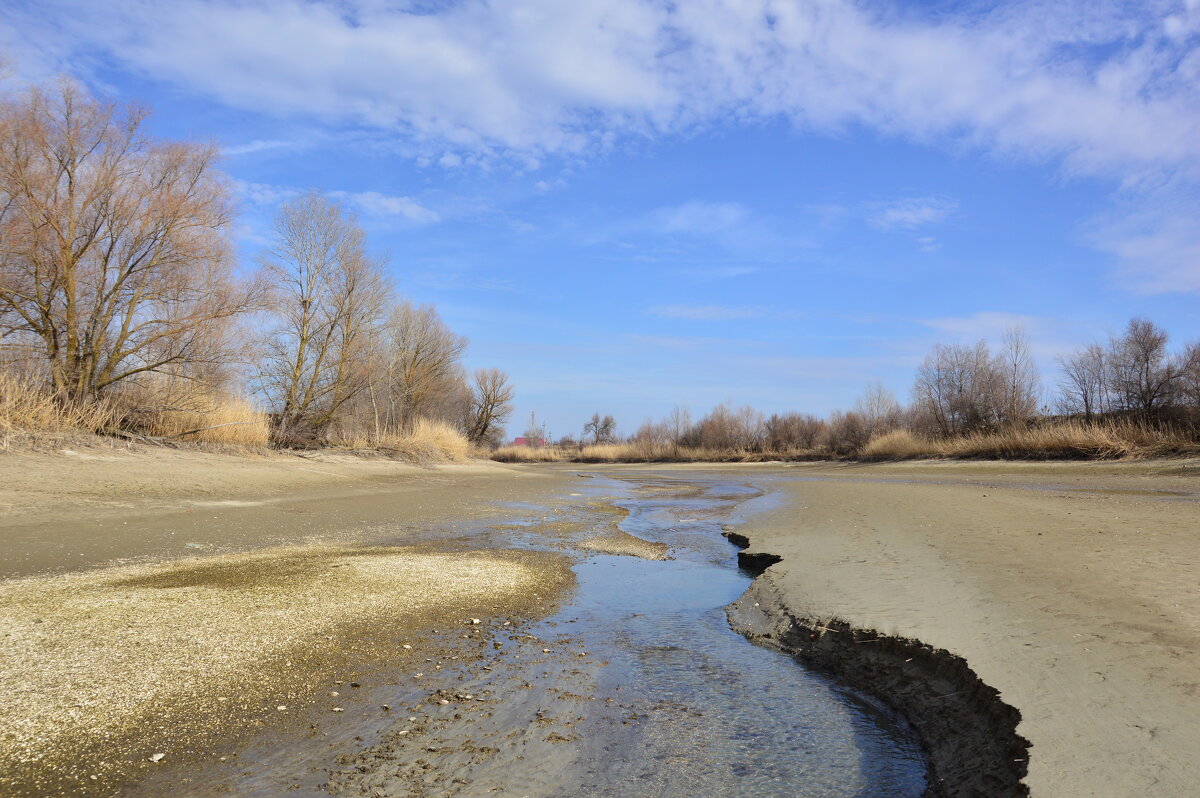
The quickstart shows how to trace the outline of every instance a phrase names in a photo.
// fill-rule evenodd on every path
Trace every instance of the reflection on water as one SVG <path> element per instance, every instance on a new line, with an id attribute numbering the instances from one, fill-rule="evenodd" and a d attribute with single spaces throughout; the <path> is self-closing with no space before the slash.
<path id="1" fill-rule="evenodd" d="M 723 607 L 745 591 L 751 579 L 735 567 L 735 551 L 719 534 L 736 502 L 754 496 L 753 488 L 710 481 L 699 497 L 680 498 L 660 483 L 618 503 L 632 511 L 621 527 L 633 535 L 670 544 L 674 560 L 661 562 L 614 556 L 596 556 L 577 566 L 580 585 L 578 598 L 550 623 L 572 622 L 572 633 L 609 665 L 602 670 L 602 693 L 632 697 L 653 708 L 626 741 L 595 755 L 579 794 L 626 796 L 919 796 L 924 790 L 925 765 L 912 731 L 886 711 L 842 689 L 823 676 L 805 670 L 786 655 L 756 647 L 729 628 Z"/>

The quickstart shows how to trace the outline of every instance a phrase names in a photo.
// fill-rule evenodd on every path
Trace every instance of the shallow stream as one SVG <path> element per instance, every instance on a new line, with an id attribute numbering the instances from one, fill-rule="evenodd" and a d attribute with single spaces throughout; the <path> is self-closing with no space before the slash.
<path id="1" fill-rule="evenodd" d="M 463 546 L 490 549 L 508 546 L 576 551 L 577 589 L 551 618 L 514 624 L 498 617 L 483 625 L 430 633 L 445 636 L 440 645 L 421 644 L 422 655 L 407 665 L 361 676 L 362 688 L 328 701 L 345 702 L 345 712 L 313 707 L 307 733 L 266 733 L 198 772 L 167 772 L 138 786 L 130 795 L 362 796 L 663 796 L 914 797 L 924 793 L 926 769 L 921 749 L 909 727 L 887 710 L 774 651 L 755 646 L 730 629 L 724 607 L 745 592 L 753 577 L 737 567 L 736 549 L 720 533 L 774 499 L 749 483 L 656 474 L 590 475 L 575 506 L 590 521 L 569 520 L 556 526 L 555 512 L 531 505 L 528 525 L 476 526 L 459 539 Z M 628 535 L 667 546 L 670 560 L 587 552 L 590 537 L 629 542 Z M 408 531 L 399 545 L 413 542 Z"/>
<path id="2" fill-rule="evenodd" d="M 620 527 L 638 537 L 668 544 L 672 558 L 666 562 L 599 554 L 576 566 L 580 586 L 574 600 L 546 624 L 548 630 L 570 622 L 575 640 L 608 663 L 599 673 L 598 693 L 633 696 L 655 708 L 627 739 L 615 743 L 581 783 L 578 794 L 636 796 L 919 796 L 925 788 L 923 755 L 910 729 L 886 710 L 801 667 L 788 656 L 756 646 L 730 629 L 724 607 L 744 592 L 753 577 L 736 567 L 736 550 L 720 535 L 736 511 L 762 493 L 753 487 L 729 482 L 689 480 L 676 486 L 657 477 L 631 481 L 627 497 L 613 502 L 631 512 Z M 597 487 L 613 493 L 611 484 Z"/>

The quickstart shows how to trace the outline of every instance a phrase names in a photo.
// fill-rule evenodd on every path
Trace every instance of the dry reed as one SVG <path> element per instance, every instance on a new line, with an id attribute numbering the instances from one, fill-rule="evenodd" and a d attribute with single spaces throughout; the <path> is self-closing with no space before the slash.
<path id="1" fill-rule="evenodd" d="M 925 438 L 904 430 L 895 430 L 873 439 L 860 453 L 866 459 L 906 459 L 918 457 L 1023 459 L 1102 459 L 1139 458 L 1200 453 L 1200 443 L 1184 432 L 1129 420 L 1118 420 L 1089 424 L 1075 419 L 944 439 Z"/>
<path id="2" fill-rule="evenodd" d="M 266 447 L 269 441 L 270 429 L 268 417 L 243 398 L 214 396 L 204 398 L 196 410 L 164 410 L 130 416 L 135 420 L 132 425 L 142 434 L 154 438 L 243 447 Z"/>
<path id="3" fill-rule="evenodd" d="M 336 438 L 331 442 L 337 445 L 357 450 L 374 450 L 404 459 L 419 462 L 458 463 L 467 461 L 470 456 L 470 446 L 465 436 L 447 422 L 418 418 L 407 431 L 386 430 L 376 433 Z"/>
<path id="4" fill-rule="evenodd" d="M 490 454 L 490 458 L 499 462 L 518 463 L 549 462 L 558 462 L 567 459 L 559 449 L 552 447 L 506 446 L 497 449 Z"/>
<path id="5" fill-rule="evenodd" d="M 10 373 L 0 372 L 0 432 L 3 436 L 3 444 L 6 449 L 14 436 L 36 436 L 48 433 L 65 433 L 70 432 L 97 433 L 113 431 L 116 425 L 117 414 L 112 404 L 107 402 L 73 403 L 59 402 L 38 380 Z"/>

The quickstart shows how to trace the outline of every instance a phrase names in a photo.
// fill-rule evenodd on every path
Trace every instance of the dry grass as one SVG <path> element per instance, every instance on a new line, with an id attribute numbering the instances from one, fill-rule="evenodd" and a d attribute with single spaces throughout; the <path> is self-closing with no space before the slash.
<path id="1" fill-rule="evenodd" d="M 1090 425 L 1074 419 L 1054 423 L 939 440 L 924 438 L 904 430 L 896 430 L 872 440 L 860 454 L 867 459 L 902 459 L 920 457 L 1026 459 L 1107 459 L 1156 457 L 1200 452 L 1200 442 L 1182 432 L 1131 421 L 1110 421 Z"/>
<path id="2" fill-rule="evenodd" d="M 59 403 L 38 381 L 13 374 L 0 372 L 0 444 L 6 449 L 14 438 L 34 438 L 47 433 L 79 432 L 92 433 L 110 432 L 115 428 L 118 415 L 111 403 L 104 402 L 68 404 Z"/>
<path id="3" fill-rule="evenodd" d="M 906 459 L 933 456 L 939 444 L 935 441 L 917 435 L 905 429 L 897 429 L 872 438 L 862 451 L 861 456 L 868 459 Z"/>
<path id="4" fill-rule="evenodd" d="M 136 431 L 151 437 L 241 447 L 266 447 L 269 441 L 270 429 L 268 417 L 243 398 L 207 396 L 199 398 L 196 410 L 165 410 L 131 416 Z"/>
<path id="5" fill-rule="evenodd" d="M 558 462 L 571 458 L 566 458 L 559 449 L 552 447 L 506 446 L 497 449 L 490 454 L 491 459 L 501 462 L 515 463 Z"/>
<path id="6" fill-rule="evenodd" d="M 386 431 L 382 433 L 338 438 L 333 440 L 333 444 L 359 450 L 371 450 L 383 452 L 400 458 L 417 462 L 455 463 L 466 462 L 470 456 L 470 447 L 465 435 L 446 422 L 423 419 L 417 419 L 408 431 Z"/>
<path id="7" fill-rule="evenodd" d="M 45 437 L 67 433 L 112 434 L 122 429 L 153 438 L 238 447 L 264 447 L 269 442 L 268 418 L 243 399 L 190 390 L 184 398 L 177 392 L 166 393 L 158 386 L 130 389 L 115 397 L 89 402 L 65 403 L 58 401 L 41 380 L 0 371 L 0 445 L 6 446 L 15 439 L 33 442 Z"/>
<path id="8" fill-rule="evenodd" d="M 1141 458 L 1200 454 L 1200 441 L 1186 432 L 1128 420 L 1115 420 L 1092 424 L 1076 420 L 1065 420 L 989 433 L 983 433 L 947 439 L 928 438 L 900 428 L 873 438 L 861 451 L 847 455 L 844 459 L 891 460 L 922 458 L 1068 459 L 1102 459 Z M 829 450 L 758 451 L 727 448 L 702 448 L 638 441 L 567 448 L 504 447 L 490 454 L 492 459 L 508 462 L 534 463 L 539 462 L 628 463 L 651 462 L 759 462 L 779 460 L 814 460 L 837 459 Z"/>

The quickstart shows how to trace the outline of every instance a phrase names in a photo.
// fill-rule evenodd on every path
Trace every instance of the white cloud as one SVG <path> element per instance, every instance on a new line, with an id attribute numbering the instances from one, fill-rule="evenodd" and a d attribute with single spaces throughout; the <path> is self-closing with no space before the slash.
<path id="1" fill-rule="evenodd" d="M 330 196 L 345 200 L 358 208 L 367 215 L 378 217 L 400 217 L 416 223 L 430 223 L 438 221 L 440 217 L 438 213 L 425 207 L 410 197 L 383 194 L 375 191 L 357 192 L 332 191 Z"/>
<path id="2" fill-rule="evenodd" d="M 269 207 L 277 205 L 300 194 L 299 190 L 292 187 L 238 180 L 232 180 L 234 189 L 245 202 L 255 205 Z"/>
<path id="3" fill-rule="evenodd" d="M 356 192 L 336 190 L 327 192 L 330 197 L 339 200 L 369 216 L 378 217 L 401 217 L 409 221 L 422 224 L 436 222 L 441 218 L 438 213 L 425 207 L 410 197 L 384 194 L 376 191 Z M 303 193 L 300 189 L 294 187 L 234 180 L 234 187 L 243 200 L 251 204 L 270 208 Z"/>
<path id="4" fill-rule="evenodd" d="M 944 137 L 999 152 L 1064 159 L 1070 168 L 1133 180 L 1166 169 L 1200 176 L 1200 57 L 1195 50 L 1200 8 L 1193 0 L 1014 2 L 992 11 L 924 14 L 918 9 L 836 0 L 798 4 L 781 0 L 695 0 L 675 5 L 648 0 L 511 0 L 501 3 L 466 0 L 421 13 L 368 0 L 328 3 L 287 0 L 109 0 L 43 0 L 6 10 L 5 39 L 16 54 L 42 66 L 47 59 L 87 72 L 94 63 L 117 64 L 213 97 L 233 107 L 378 128 L 446 150 L 523 153 L 576 152 L 609 144 L 616 135 L 667 132 L 723 119 L 785 117 L 803 126 L 832 129 L 858 124 L 919 140 Z"/>
<path id="5" fill-rule="evenodd" d="M 936 197 L 918 197 L 901 199 L 873 206 L 870 220 L 873 225 L 882 229 L 903 229 L 910 230 L 942 222 L 956 210 L 958 204 L 949 199 Z"/>
<path id="6" fill-rule="evenodd" d="M 286 140 L 270 139 L 260 139 L 236 145 L 230 145 L 222 148 L 221 153 L 226 156 L 234 156 L 290 147 L 295 146 L 296 142 Z"/>
<path id="7" fill-rule="evenodd" d="M 651 137 L 731 122 L 784 119 L 803 129 L 835 132 L 860 126 L 891 136 L 1061 165 L 1067 174 L 1099 175 L 1138 190 L 1171 182 L 1200 185 L 1200 7 L 1195 0 L 1012 0 L 985 11 L 975 4 L 926 11 L 918 4 L 772 0 L 571 0 L 459 0 L 430 8 L 363 0 L 9 0 L 0 21 L 0 48 L 12 54 L 20 77 L 41 78 L 63 68 L 98 83 L 121 68 L 240 109 L 357 130 L 427 164 L 478 165 L 500 157 L 530 172 L 549 154 L 583 154 L 612 147 L 624 137 Z M 1197 201 L 1179 219 L 1139 220 L 1092 236 L 1097 245 L 1117 258 L 1125 280 L 1145 291 L 1198 290 L 1196 238 L 1186 228 Z M 659 219 L 666 232 L 732 229 L 746 222 L 738 205 L 693 203 Z M 881 209 L 878 225 L 912 231 L 945 219 L 954 207 L 934 204 Z M 407 198 L 362 198 L 364 210 L 428 222 L 434 213 Z M 283 145 L 266 139 L 229 147 L 234 155 Z"/>
<path id="8" fill-rule="evenodd" d="M 1119 282 L 1137 292 L 1147 294 L 1185 292 L 1200 293 L 1200 227 L 1196 224 L 1200 216 L 1200 201 L 1193 199 L 1175 203 L 1165 203 L 1157 207 L 1147 202 L 1154 209 L 1109 216 L 1095 221 L 1086 236 L 1090 243 L 1117 259 Z"/>

